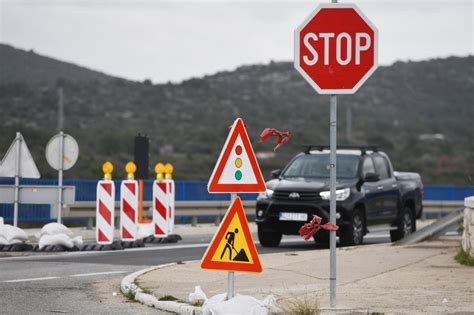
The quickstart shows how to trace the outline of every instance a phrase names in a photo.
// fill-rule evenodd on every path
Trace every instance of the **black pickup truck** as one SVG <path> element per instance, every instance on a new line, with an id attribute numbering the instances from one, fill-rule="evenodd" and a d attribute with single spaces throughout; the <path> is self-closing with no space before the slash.
<path id="1" fill-rule="evenodd" d="M 336 222 L 340 227 L 337 233 L 341 246 L 362 245 L 364 235 L 370 232 L 389 230 L 392 242 L 400 239 L 416 230 L 416 219 L 422 214 L 423 185 L 420 177 L 417 173 L 395 172 L 387 155 L 379 150 L 377 146 L 338 146 L 336 158 L 337 171 L 336 178 Z M 267 191 L 258 195 L 256 207 L 256 220 L 258 227 L 258 235 L 261 245 L 272 247 L 279 245 L 283 234 L 288 235 L 297 235 L 300 227 L 311 220 L 313 215 L 319 215 L 324 223 L 329 222 L 329 147 L 319 145 L 308 145 L 304 152 L 295 156 L 284 169 L 272 171 L 272 179 L 266 183 Z M 329 243 L 329 232 L 321 229 L 315 236 L 315 242 Z"/>

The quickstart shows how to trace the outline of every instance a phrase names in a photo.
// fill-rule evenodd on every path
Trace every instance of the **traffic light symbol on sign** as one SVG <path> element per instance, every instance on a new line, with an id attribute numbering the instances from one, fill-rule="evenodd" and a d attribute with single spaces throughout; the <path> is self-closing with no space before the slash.
<path id="1" fill-rule="evenodd" d="M 237 169 L 235 172 L 235 178 L 238 182 L 239 181 L 242 179 L 242 172 L 240 169 L 242 166 L 242 159 L 238 156 L 235 160 L 235 165 Z M 239 144 L 235 149 L 235 153 L 239 156 L 242 154 L 242 148 Z"/>

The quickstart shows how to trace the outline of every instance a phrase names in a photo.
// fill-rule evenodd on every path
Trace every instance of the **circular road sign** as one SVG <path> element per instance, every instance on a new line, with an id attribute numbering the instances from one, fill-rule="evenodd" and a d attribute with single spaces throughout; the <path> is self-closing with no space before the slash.
<path id="1" fill-rule="evenodd" d="M 71 136 L 67 134 L 64 134 L 64 147 L 63 170 L 67 170 L 73 167 L 77 160 L 79 155 L 79 148 L 77 143 L 75 139 Z M 61 135 L 57 134 L 50 139 L 46 147 L 46 158 L 49 165 L 54 169 L 59 170 L 60 152 L 60 145 Z"/>
<path id="2" fill-rule="evenodd" d="M 377 56 L 378 34 L 377 29 L 354 4 L 322 4 L 311 14 L 295 32 L 295 55 L 294 66 L 319 94 L 354 94 L 377 68 Z"/>

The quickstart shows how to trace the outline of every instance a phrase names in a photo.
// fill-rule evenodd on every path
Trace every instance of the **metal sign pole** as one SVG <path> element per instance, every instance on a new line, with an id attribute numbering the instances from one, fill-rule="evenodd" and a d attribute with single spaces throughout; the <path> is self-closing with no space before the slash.
<path id="1" fill-rule="evenodd" d="M 336 224 L 336 171 L 337 165 L 336 165 L 337 119 L 337 95 L 331 95 L 330 98 L 330 224 Z M 330 307 L 336 307 L 336 231 L 330 231 Z"/>
<path id="2" fill-rule="evenodd" d="M 21 149 L 21 135 L 19 131 L 18 133 L 17 131 L 15 140 L 16 144 L 16 149 L 15 170 L 15 180 L 14 203 L 13 224 L 16 228 L 18 226 L 18 222 L 19 200 L 19 193 L 20 177 Z"/>
<path id="3" fill-rule="evenodd" d="M 337 143 L 337 95 L 330 95 L 330 223 L 336 225 L 336 177 L 337 171 L 336 155 Z M 330 307 L 336 307 L 336 231 L 330 231 Z M 332 3 L 337 3 L 337 0 L 332 0 Z"/>
<path id="4" fill-rule="evenodd" d="M 234 297 L 234 272 L 230 271 L 228 273 L 227 293 L 227 299 L 232 299 L 230 298 Z M 235 193 L 231 193 L 231 203 L 237 198 L 237 194 Z"/>
<path id="5" fill-rule="evenodd" d="M 59 159 L 58 180 L 58 208 L 57 223 L 61 223 L 62 216 L 63 198 L 63 179 L 64 157 L 64 132 L 60 131 L 59 151 L 58 154 Z"/>

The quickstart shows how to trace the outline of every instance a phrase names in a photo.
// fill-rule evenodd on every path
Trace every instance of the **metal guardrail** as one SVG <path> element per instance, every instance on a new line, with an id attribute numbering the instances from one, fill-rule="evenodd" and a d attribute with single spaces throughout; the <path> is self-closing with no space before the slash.
<path id="1" fill-rule="evenodd" d="M 176 216 L 212 216 L 214 215 L 223 216 L 229 207 L 230 201 L 176 201 L 175 206 Z M 95 217 L 96 213 L 96 203 L 92 201 L 78 201 L 63 211 L 63 216 L 65 217 L 76 218 Z M 450 212 L 463 206 L 463 201 L 424 201 L 424 214 L 428 213 L 432 216 L 441 216 L 446 212 Z M 244 200 L 243 204 L 247 215 L 251 215 L 255 214 L 255 200 Z M 144 208 L 147 209 L 152 207 L 152 201 L 144 201 Z M 119 209 L 120 205 L 119 202 L 115 203 L 116 209 Z M 118 210 L 116 211 L 116 216 L 119 216 Z"/>
<path id="2" fill-rule="evenodd" d="M 228 201 L 175 201 L 175 212 L 176 216 L 223 216 L 226 212 L 230 204 L 230 200 Z M 96 213 L 96 202 L 82 201 L 81 202 L 77 202 L 63 211 L 63 216 L 73 218 L 95 217 Z M 253 215 L 255 212 L 255 201 L 249 200 L 242 202 L 247 215 Z M 144 209 L 148 210 L 152 205 L 152 201 L 144 201 Z M 120 202 L 114 202 L 117 210 L 120 206 Z M 119 216 L 119 211 L 115 211 L 115 217 Z"/>
<path id="3" fill-rule="evenodd" d="M 428 200 L 423 202 L 423 214 L 422 218 L 438 219 L 464 206 L 464 201 L 432 201 Z"/>
<path id="4" fill-rule="evenodd" d="M 396 245 L 402 245 L 413 244 L 424 240 L 438 237 L 444 235 L 448 231 L 454 227 L 462 222 L 463 218 L 463 214 L 464 208 L 459 208 L 454 211 L 431 224 L 421 229 L 394 243 Z"/>

